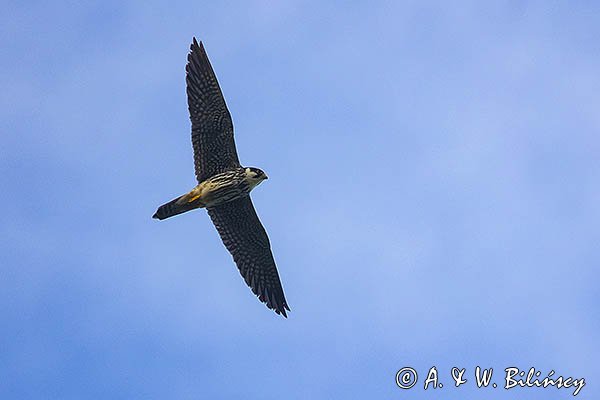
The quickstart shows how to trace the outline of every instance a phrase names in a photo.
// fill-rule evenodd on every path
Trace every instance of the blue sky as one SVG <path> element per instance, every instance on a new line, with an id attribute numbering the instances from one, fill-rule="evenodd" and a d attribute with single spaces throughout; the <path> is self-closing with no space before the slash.
<path id="1" fill-rule="evenodd" d="M 449 369 L 464 366 L 470 379 L 476 365 L 494 368 L 499 386 L 506 366 L 587 379 L 579 398 L 598 398 L 599 307 L 598 282 L 600 207 L 600 43 L 600 4 L 593 2 L 418 2 L 175 2 L 72 2 L 9 2 L 0 12 L 0 188 L 0 397 L 10 399 L 149 399 L 246 398 L 250 399 L 363 398 L 571 398 L 572 389 L 476 389 L 472 380 L 459 388 L 450 387 Z M 253 201 L 269 234 L 291 311 L 287 321 L 266 309 L 247 289 L 203 210 L 160 222 L 150 219 L 157 206 L 195 185 L 185 96 L 184 65 L 192 35 L 204 41 L 233 117 L 241 162 L 264 169 L 271 178 L 253 192 Z M 419 371 L 419 384 L 406 392 L 395 386 L 395 372 L 408 365 Z M 423 391 L 423 376 L 435 364 L 445 388 Z"/>

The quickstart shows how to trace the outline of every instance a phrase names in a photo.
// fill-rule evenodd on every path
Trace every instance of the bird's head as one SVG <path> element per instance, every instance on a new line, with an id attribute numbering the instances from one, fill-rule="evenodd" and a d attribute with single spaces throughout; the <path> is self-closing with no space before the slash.
<path id="1" fill-rule="evenodd" d="M 252 188 L 256 186 L 264 180 L 268 179 L 267 175 L 261 169 L 253 167 L 246 167 L 245 170 L 246 178 L 250 184 Z"/>

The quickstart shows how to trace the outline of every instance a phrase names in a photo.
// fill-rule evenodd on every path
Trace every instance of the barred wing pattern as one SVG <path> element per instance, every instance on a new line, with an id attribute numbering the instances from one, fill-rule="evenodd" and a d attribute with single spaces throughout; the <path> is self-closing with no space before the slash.
<path id="1" fill-rule="evenodd" d="M 214 72 L 202 43 L 198 44 L 194 37 L 186 68 L 186 77 L 188 106 L 192 127 L 192 139 L 196 178 L 199 183 L 216 174 L 229 170 L 240 167 L 233 135 L 233 123 Z"/>
<path id="2" fill-rule="evenodd" d="M 266 232 L 257 215 L 249 195 L 208 209 L 209 214 L 221 237 L 224 244 L 232 256 L 242 276 L 250 288 L 267 307 L 286 317 L 286 310 L 290 310 L 287 304 L 272 253 L 270 247 L 270 243 Z"/>

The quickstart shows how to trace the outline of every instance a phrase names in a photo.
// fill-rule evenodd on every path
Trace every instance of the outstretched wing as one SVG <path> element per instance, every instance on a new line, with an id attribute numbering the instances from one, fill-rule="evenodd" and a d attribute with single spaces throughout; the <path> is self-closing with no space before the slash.
<path id="1" fill-rule="evenodd" d="M 243 278 L 258 298 L 277 313 L 287 317 L 286 310 L 290 310 L 287 304 L 272 253 L 270 248 L 270 244 L 267 234 L 256 213 L 250 197 L 246 196 L 214 207 L 208 208 L 208 213 L 217 229 L 225 246 L 231 254 Z"/>
<path id="2" fill-rule="evenodd" d="M 192 142 L 193 146 L 196 177 L 199 183 L 214 175 L 240 166 L 233 136 L 233 124 L 223 96 L 214 72 L 211 66 L 202 42 L 198 43 L 194 37 L 186 68 L 186 77 L 188 106 L 192 127 Z"/>

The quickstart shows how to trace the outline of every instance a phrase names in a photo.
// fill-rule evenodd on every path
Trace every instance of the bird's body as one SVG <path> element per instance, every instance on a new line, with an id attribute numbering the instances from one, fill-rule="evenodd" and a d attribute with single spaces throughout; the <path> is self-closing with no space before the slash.
<path id="1" fill-rule="evenodd" d="M 153 217 L 162 220 L 198 208 L 206 208 L 226 247 L 232 255 L 243 278 L 260 300 L 277 313 L 286 316 L 287 305 L 266 232 L 259 220 L 250 197 L 251 190 L 268 177 L 261 169 L 250 167 L 243 168 L 239 162 L 233 136 L 233 124 L 215 75 L 202 44 L 194 38 L 186 67 L 186 75 L 188 107 L 192 124 L 192 140 L 197 181 L 198 185 L 188 193 L 160 206 Z"/>
<path id="2" fill-rule="evenodd" d="M 161 220 L 197 208 L 210 208 L 248 195 L 252 189 L 268 177 L 261 170 L 252 167 L 244 168 L 239 167 L 213 176 L 203 181 L 194 188 L 188 193 L 177 198 L 161 206 L 152 217 Z"/>

